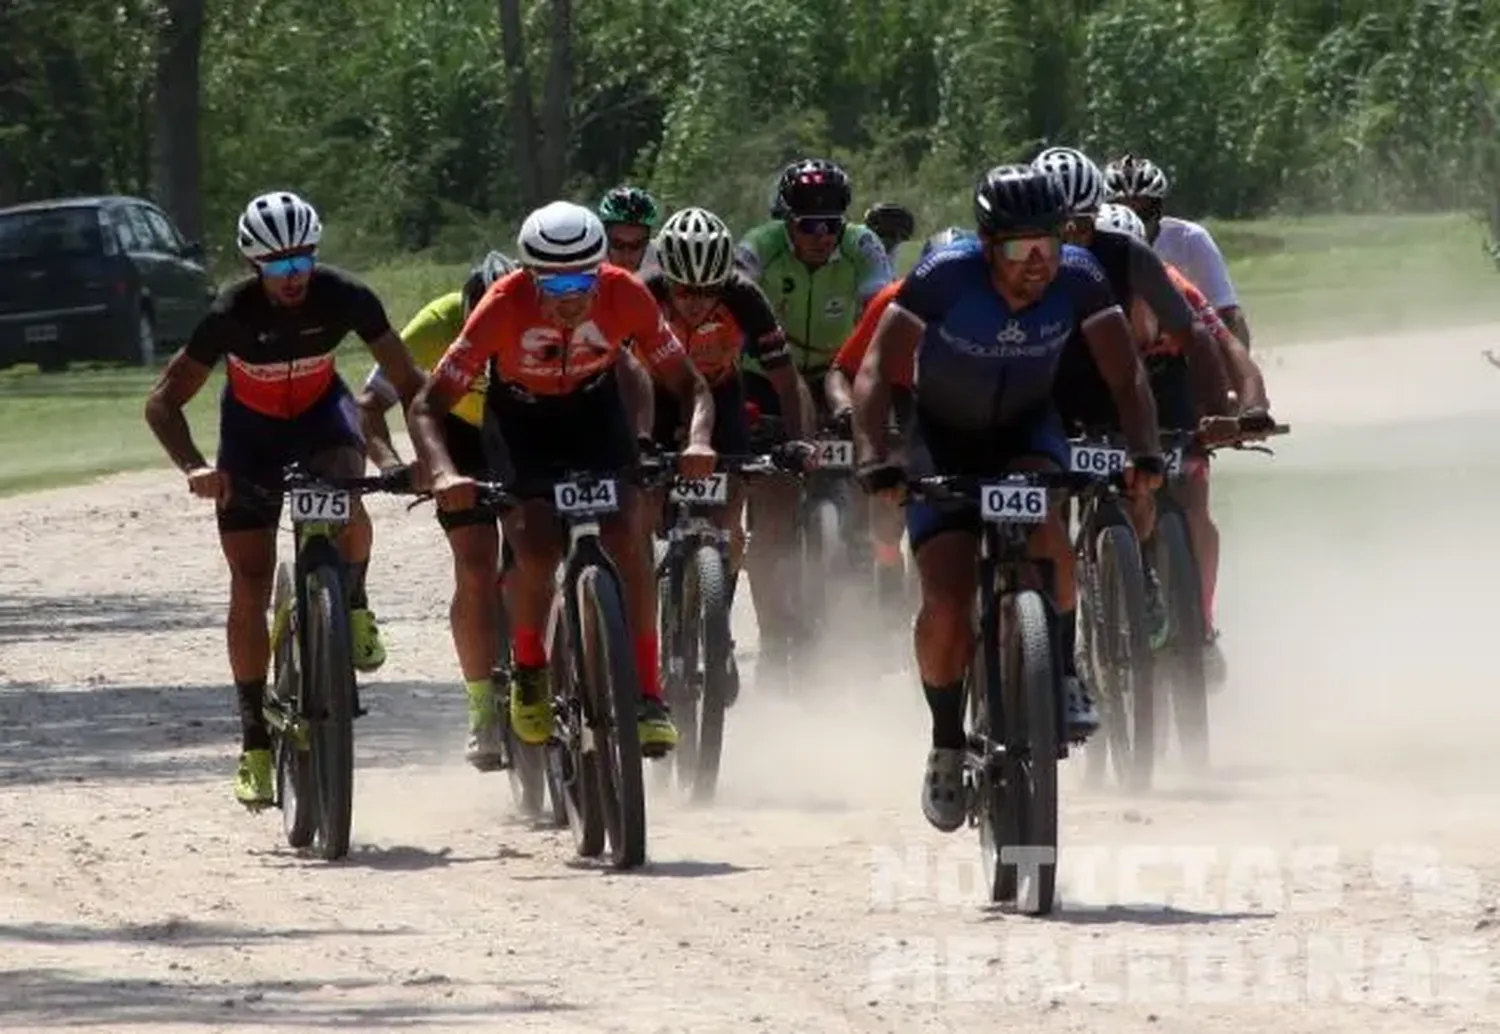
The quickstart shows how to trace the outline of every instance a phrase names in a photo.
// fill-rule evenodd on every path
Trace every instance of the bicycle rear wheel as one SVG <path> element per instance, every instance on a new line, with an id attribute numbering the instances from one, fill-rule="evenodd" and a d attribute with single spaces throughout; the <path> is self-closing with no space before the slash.
<path id="1" fill-rule="evenodd" d="M 319 563 L 308 572 L 305 579 L 306 621 L 305 632 L 309 663 L 304 685 L 307 711 L 311 719 L 312 767 L 317 788 L 318 810 L 316 845 L 321 858 L 332 861 L 348 855 L 352 820 L 353 768 L 353 720 L 355 684 L 347 603 L 342 577 L 334 566 Z"/>
<path id="2" fill-rule="evenodd" d="M 697 709 L 696 756 L 692 779 L 692 794 L 694 802 L 705 803 L 714 798 L 719 777 L 732 659 L 729 588 L 722 555 L 716 547 L 706 545 L 698 548 L 693 557 L 699 619 L 696 623 L 700 638 L 692 652 L 702 661 L 696 667 L 702 692 Z"/>
<path id="3" fill-rule="evenodd" d="M 1209 726 L 1207 689 L 1204 665 L 1205 619 L 1203 614 L 1201 580 L 1185 519 L 1177 510 L 1164 509 L 1158 518 L 1155 540 L 1156 571 L 1166 595 L 1171 627 L 1171 639 L 1165 657 L 1170 684 L 1173 717 L 1182 754 L 1188 768 L 1197 772 L 1206 769 L 1209 759 Z M 1164 753 L 1167 743 L 1164 737 L 1157 750 Z"/>
<path id="4" fill-rule="evenodd" d="M 306 742 L 300 742 L 291 728 L 273 732 L 278 801 L 282 811 L 284 834 L 289 846 L 301 850 L 312 843 L 318 822 L 316 787 L 311 755 Z M 271 690 L 283 721 L 301 722 L 298 703 L 301 693 L 300 674 L 292 567 L 284 562 L 278 566 L 272 596 L 273 674 Z"/>
<path id="5" fill-rule="evenodd" d="M 1146 614 L 1144 569 L 1138 543 L 1130 529 L 1118 524 L 1102 528 L 1096 544 L 1102 612 L 1102 640 L 1095 644 L 1103 697 L 1108 701 L 1105 738 L 1117 781 L 1132 791 L 1143 791 L 1150 788 L 1154 770 L 1155 711 L 1153 665 Z"/>
<path id="6" fill-rule="evenodd" d="M 1058 817 L 1059 688 L 1052 661 L 1051 628 L 1043 598 L 1032 590 L 1015 593 L 1008 601 L 1009 621 L 1002 621 L 1002 652 L 1005 677 L 1001 683 L 1007 720 L 1016 734 L 1003 736 L 1008 748 L 1002 759 L 1001 769 L 1008 809 L 999 844 L 997 883 L 1013 887 L 1017 909 L 1028 914 L 1049 914 L 1055 905 Z"/>
<path id="7" fill-rule="evenodd" d="M 637 867 L 645 861 L 646 829 L 643 768 L 638 723 L 641 692 L 628 637 L 619 585 L 611 572 L 597 565 L 585 567 L 578 575 L 576 588 L 584 669 L 583 678 L 599 764 L 595 769 L 612 862 L 617 869 Z"/>

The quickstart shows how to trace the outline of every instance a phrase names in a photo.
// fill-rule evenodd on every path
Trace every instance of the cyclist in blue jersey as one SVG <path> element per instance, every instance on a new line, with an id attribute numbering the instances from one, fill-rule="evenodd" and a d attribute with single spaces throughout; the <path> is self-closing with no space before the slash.
<path id="1" fill-rule="evenodd" d="M 898 496 L 907 477 L 937 474 L 983 477 L 1014 471 L 1067 469 L 1069 446 L 1051 395 L 1059 356 L 1075 328 L 1080 329 L 1115 400 L 1132 454 L 1126 485 L 1134 496 L 1155 491 L 1163 472 L 1154 400 L 1124 314 L 1099 263 L 1084 249 L 1062 244 L 1059 234 L 1068 208 L 1060 184 L 1046 172 L 1015 165 L 993 168 L 980 180 L 974 197 L 979 240 L 957 242 L 926 257 L 909 275 L 878 326 L 855 385 L 855 438 L 866 490 Z M 977 574 L 978 516 L 972 508 L 913 504 L 907 510 L 907 532 L 920 575 L 921 601 L 914 637 L 916 659 L 932 718 L 932 739 L 923 782 L 922 809 L 929 822 L 945 833 L 965 822 L 963 681 L 975 646 L 972 614 Z M 1050 561 L 1070 739 L 1081 742 L 1097 728 L 1098 716 L 1073 662 L 1076 637 L 1074 563 L 1057 501 L 1032 540 L 1033 556 Z M 892 384 L 915 358 L 915 417 L 908 437 L 906 470 L 889 461 L 885 428 Z"/>

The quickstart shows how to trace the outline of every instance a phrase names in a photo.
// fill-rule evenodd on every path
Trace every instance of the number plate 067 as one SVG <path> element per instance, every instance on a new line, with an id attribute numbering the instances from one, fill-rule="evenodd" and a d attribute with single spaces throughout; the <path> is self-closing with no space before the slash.
<path id="1" fill-rule="evenodd" d="M 347 523 L 351 517 L 351 498 L 349 493 L 327 489 L 308 488 L 292 490 L 289 494 L 290 514 L 293 524 L 314 523 Z"/>
<path id="2" fill-rule="evenodd" d="M 983 486 L 980 497 L 981 516 L 985 521 L 1005 523 L 1040 523 L 1045 520 L 1048 510 L 1047 491 L 1045 487 L 992 484 Z"/>
<path id="3" fill-rule="evenodd" d="M 674 482 L 670 491 L 670 500 L 677 503 L 721 505 L 727 503 L 727 474 L 720 472 L 701 479 L 687 479 L 679 478 Z"/>
<path id="4" fill-rule="evenodd" d="M 592 483 L 570 482 L 560 482 L 554 486 L 554 506 L 559 513 L 574 514 L 591 514 L 612 513 L 619 508 L 616 482 L 612 479 L 603 479 Z"/>

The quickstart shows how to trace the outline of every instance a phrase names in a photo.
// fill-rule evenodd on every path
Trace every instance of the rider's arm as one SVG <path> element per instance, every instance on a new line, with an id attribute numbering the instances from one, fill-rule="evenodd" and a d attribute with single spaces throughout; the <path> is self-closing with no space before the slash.
<path id="1" fill-rule="evenodd" d="M 745 278 L 736 276 L 725 284 L 722 296 L 723 302 L 745 335 L 745 352 L 756 359 L 776 392 L 786 423 L 787 434 L 794 440 L 803 438 L 809 429 L 802 427 L 803 407 L 801 403 L 802 379 L 792 362 L 786 337 L 765 294 L 757 285 Z"/>
<path id="2" fill-rule="evenodd" d="M 867 227 L 858 225 L 845 228 L 845 233 L 854 235 L 853 246 L 850 250 L 857 269 L 857 297 L 858 311 L 863 312 L 872 300 L 895 279 L 893 267 L 882 243 L 877 235 Z"/>
<path id="3" fill-rule="evenodd" d="M 1228 271 L 1227 262 L 1212 235 L 1206 228 L 1196 224 L 1187 224 L 1182 229 L 1183 237 L 1180 244 L 1190 262 L 1184 268 L 1224 323 L 1248 350 L 1251 346 L 1250 329 Z"/>
<path id="4" fill-rule="evenodd" d="M 922 319 L 902 306 L 899 299 L 886 308 L 880 318 L 854 384 L 854 435 L 857 453 L 863 463 L 886 459 L 886 428 L 890 405 L 890 388 L 902 369 L 910 366 L 925 329 Z"/>
<path id="5" fill-rule="evenodd" d="M 689 445 L 702 450 L 711 449 L 714 418 L 714 403 L 711 390 L 667 322 L 664 314 L 649 289 L 637 279 L 620 281 L 618 297 L 628 336 L 637 342 L 638 356 L 646 368 L 657 377 L 690 413 L 688 437 Z"/>
<path id="6" fill-rule="evenodd" d="M 1110 288 L 1107 277 L 1092 256 L 1080 249 L 1067 249 L 1059 275 L 1071 292 L 1078 324 L 1100 375 L 1108 387 L 1120 418 L 1121 428 L 1134 456 L 1159 456 L 1161 446 L 1154 395 L 1125 315 Z"/>
<path id="7" fill-rule="evenodd" d="M 401 466 L 402 461 L 393 444 L 386 413 L 398 400 L 396 393 L 377 368 L 372 370 L 356 400 L 361 431 L 365 439 L 367 456 L 378 469 L 387 470 Z"/>
<path id="8" fill-rule="evenodd" d="M 637 438 L 652 438 L 654 419 L 655 387 L 650 374 L 631 349 L 623 349 L 620 355 L 618 385 L 620 397 Z"/>
<path id="9" fill-rule="evenodd" d="M 366 345 L 382 371 L 404 402 L 409 403 L 422 385 L 423 377 L 402 340 L 392 328 L 384 307 L 377 295 L 365 285 L 351 278 L 345 281 L 347 294 L 345 302 L 353 330 Z"/>
<path id="10" fill-rule="evenodd" d="M 1206 413 L 1212 415 L 1228 413 L 1230 409 L 1228 394 L 1230 383 L 1218 345 L 1195 315 L 1188 301 L 1174 284 L 1164 263 L 1150 247 L 1134 238 L 1129 238 L 1129 281 L 1136 293 L 1156 315 L 1162 334 L 1172 340 L 1186 358 L 1195 394 Z"/>
<path id="11" fill-rule="evenodd" d="M 185 472 L 210 466 L 194 442 L 183 410 L 205 384 L 216 362 L 224 354 L 233 335 L 240 333 L 239 325 L 222 312 L 217 301 L 214 308 L 200 321 L 188 343 L 169 362 L 148 396 L 145 408 L 146 422 L 174 464 Z"/>
<path id="12" fill-rule="evenodd" d="M 854 330 L 836 354 L 825 381 L 825 388 L 831 411 L 836 414 L 853 407 L 852 384 L 868 351 L 880 318 L 899 289 L 899 280 L 887 286 L 863 312 Z"/>
<path id="13" fill-rule="evenodd" d="M 1270 406 L 1263 374 L 1247 348 L 1238 337 L 1225 328 L 1225 333 L 1218 339 L 1233 380 L 1241 411 L 1256 410 L 1269 411 Z"/>
<path id="14" fill-rule="evenodd" d="M 509 332 L 506 316 L 510 301 L 502 290 L 492 289 L 470 314 L 460 334 L 434 366 L 432 373 L 416 393 L 408 408 L 408 427 L 418 459 L 424 464 L 433 480 L 457 478 L 457 470 L 447 449 L 441 426 L 442 419 L 468 392 L 474 381 L 481 375 Z"/>

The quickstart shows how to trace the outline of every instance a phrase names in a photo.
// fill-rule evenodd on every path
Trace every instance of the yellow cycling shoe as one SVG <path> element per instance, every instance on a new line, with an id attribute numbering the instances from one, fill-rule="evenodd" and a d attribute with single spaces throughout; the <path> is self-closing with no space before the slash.
<path id="1" fill-rule="evenodd" d="M 272 751 L 266 749 L 242 751 L 234 781 L 234 795 L 241 804 L 249 808 L 258 810 L 274 803 Z"/>
<path id="2" fill-rule="evenodd" d="M 377 670 L 385 663 L 386 653 L 374 615 L 366 608 L 357 608 L 350 611 L 350 625 L 354 668 L 361 672 L 372 672 Z"/>
<path id="3" fill-rule="evenodd" d="M 659 758 L 673 750 L 677 744 L 678 732 L 665 703 L 658 698 L 642 697 L 638 720 L 638 732 L 642 755 L 647 758 Z"/>
<path id="4" fill-rule="evenodd" d="M 553 734 L 553 703 L 549 672 L 544 668 L 532 669 L 517 667 L 513 674 L 510 690 L 509 711 L 511 726 L 517 738 L 525 744 L 539 746 L 545 744 Z"/>

